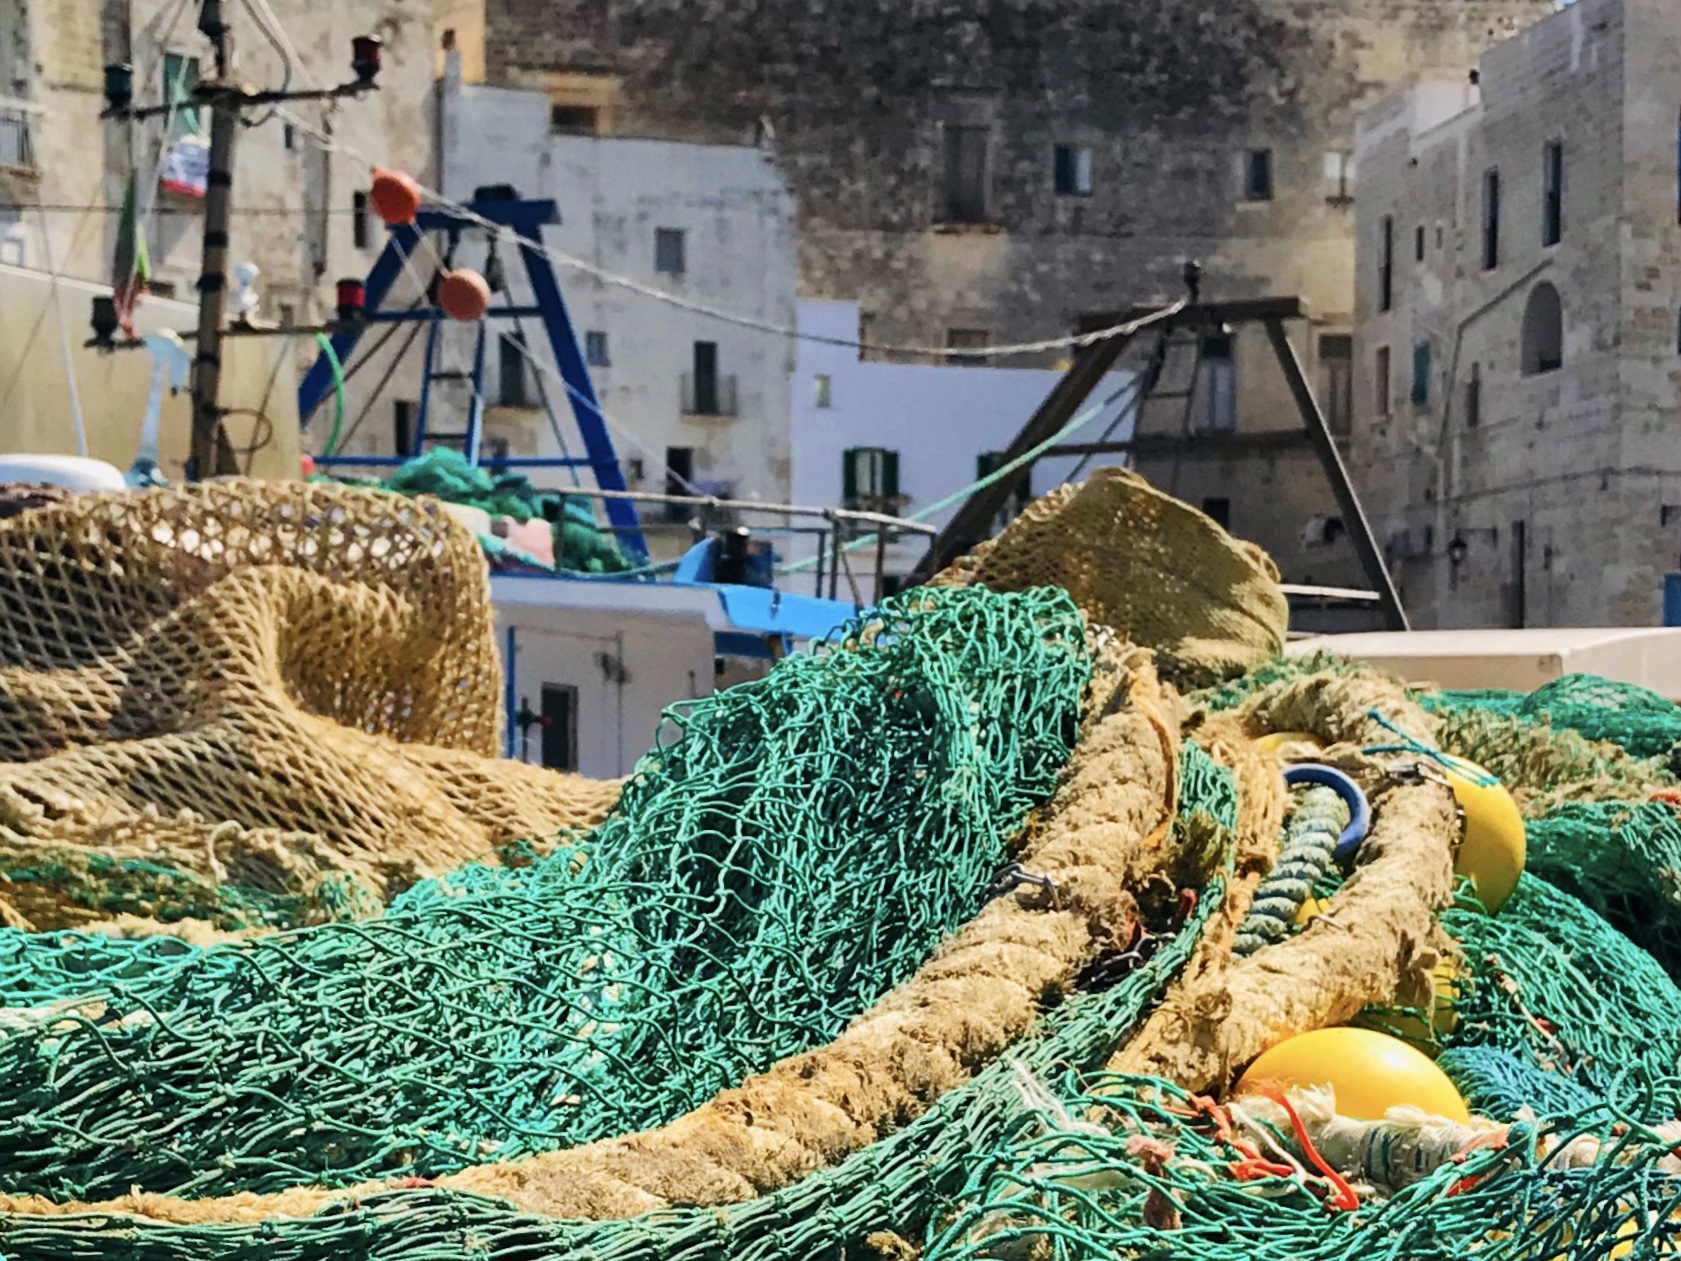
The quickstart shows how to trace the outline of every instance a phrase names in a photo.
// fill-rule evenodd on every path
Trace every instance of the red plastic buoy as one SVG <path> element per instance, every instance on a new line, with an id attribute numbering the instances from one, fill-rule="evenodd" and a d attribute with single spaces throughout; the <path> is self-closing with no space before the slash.
<path id="1" fill-rule="evenodd" d="M 316 470 L 315 460 L 312 455 L 305 453 L 301 457 L 301 469 L 302 477 L 307 480 L 309 477 L 313 476 Z"/>
<path id="2" fill-rule="evenodd" d="M 388 227 L 414 223 L 421 203 L 421 191 L 417 182 L 406 173 L 380 169 L 374 171 L 369 200 L 375 212 Z"/>
<path id="3" fill-rule="evenodd" d="M 491 291 L 483 276 L 475 270 L 462 268 L 450 271 L 442 277 L 438 287 L 437 303 L 447 315 L 456 320 L 470 322 L 483 318 L 489 306 Z"/>

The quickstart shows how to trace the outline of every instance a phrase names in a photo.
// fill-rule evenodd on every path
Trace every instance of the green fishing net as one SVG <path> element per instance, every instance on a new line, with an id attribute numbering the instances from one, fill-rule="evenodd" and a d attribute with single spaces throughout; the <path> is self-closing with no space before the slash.
<path id="1" fill-rule="evenodd" d="M 783 664 L 765 681 L 677 712 L 607 825 L 532 862 L 471 867 L 414 887 L 380 919 L 273 936 L 232 950 L 25 933 L 0 940 L 0 1076 L 7 1080 L 0 1144 L 9 1190 L 110 1193 L 138 1183 L 198 1194 L 449 1168 L 659 1123 L 792 1050 L 828 1039 L 975 912 L 1024 812 L 1047 794 L 1074 738 L 1079 696 L 1089 674 L 1078 616 L 1062 597 L 954 589 L 891 604 L 836 651 Z M 1658 918 L 1672 905 L 1681 837 L 1674 809 L 1628 775 L 1626 800 L 1546 801 L 1530 822 L 1530 871 L 1497 917 L 1465 901 L 1441 917 L 1462 953 L 1454 1026 L 1434 1049 L 1475 1110 L 1510 1125 L 1502 1145 L 1471 1150 L 1396 1194 L 1341 1207 L 1335 1186 L 1312 1169 L 1255 1175 L 1204 1104 L 1163 1080 L 1108 1075 L 1102 1067 L 1188 958 L 1223 890 L 1217 878 L 1184 928 L 1109 988 L 1077 993 L 1047 1011 L 1036 1033 L 896 1132 L 775 1194 L 720 1208 L 672 1210 L 629 1221 L 557 1222 L 475 1197 L 419 1187 L 344 1201 L 308 1218 L 197 1226 L 87 1217 L 0 1216 L 0 1255 L 11 1261 L 174 1261 L 178 1258 L 637 1261 L 795 1261 L 799 1259 L 1267 1261 L 1583 1261 L 1681 1252 L 1673 1138 L 1653 1130 L 1681 1108 L 1681 994 Z M 1614 743 L 1628 762 L 1656 757 L 1675 707 L 1580 681 L 1538 703 L 1489 694 L 1431 696 L 1452 734 L 1501 723 L 1543 744 L 1564 731 Z M 1332 801 L 1302 794 L 1290 863 L 1268 887 L 1284 902 L 1335 888 L 1317 855 L 1342 819 Z M 1239 805 L 1232 776 L 1188 743 L 1180 758 L 1181 824 L 1207 818 L 1230 840 Z M 1599 1137 L 1602 1158 L 1570 1169 L 1542 1157 L 1542 1137 Z M 1221 691 L 1225 706 L 1304 669 L 1283 663 Z M 1592 720 L 1563 702 L 1627 696 L 1626 715 Z M 1259 952 L 1277 937 L 1284 909 L 1250 925 Z M 1560 759 L 1525 759 L 1526 773 L 1549 774 L 1581 751 L 1572 744 Z M 44 1014 L 39 1006 L 97 992 L 108 1001 Z"/>
<path id="2" fill-rule="evenodd" d="M 884 992 L 908 978 L 941 939 L 973 915 L 1027 809 L 1048 794 L 1074 740 L 1089 667 L 1081 616 L 1063 593 L 997 595 L 978 589 L 904 596 L 849 628 L 840 646 L 787 661 L 766 679 L 670 710 L 659 745 L 637 767 L 612 818 L 529 867 L 475 867 L 414 887 L 379 920 L 325 926 L 177 956 L 148 942 L 98 943 L 70 934 L 0 938 L 12 1003 L 97 994 L 100 1000 L 13 1021 L 0 1034 L 0 1163 L 9 1190 L 87 1199 L 139 1188 L 193 1195 L 347 1182 L 400 1172 L 428 1176 L 662 1124 L 784 1056 L 829 1040 Z"/>

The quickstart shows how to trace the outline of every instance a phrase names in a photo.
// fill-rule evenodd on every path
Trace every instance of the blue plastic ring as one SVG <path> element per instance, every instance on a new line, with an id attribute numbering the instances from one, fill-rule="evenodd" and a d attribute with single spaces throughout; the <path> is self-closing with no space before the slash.
<path id="1" fill-rule="evenodd" d="M 1369 804 L 1363 791 L 1350 777 L 1330 766 L 1319 764 L 1296 764 L 1285 769 L 1284 779 L 1287 786 L 1302 784 L 1324 786 L 1333 789 L 1350 809 L 1351 821 L 1341 834 L 1333 855 L 1338 864 L 1346 864 L 1352 860 L 1370 829 L 1371 815 Z"/>

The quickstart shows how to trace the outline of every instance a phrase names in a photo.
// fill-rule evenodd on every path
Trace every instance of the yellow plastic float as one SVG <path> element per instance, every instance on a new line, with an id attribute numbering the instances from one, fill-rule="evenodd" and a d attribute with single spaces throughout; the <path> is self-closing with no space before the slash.
<path id="1" fill-rule="evenodd" d="M 1430 1029 L 1426 1027 L 1421 1015 L 1376 1009 L 1361 1013 L 1353 1022 L 1358 1026 L 1392 1034 L 1432 1058 L 1438 1049 L 1439 1040 L 1452 1034 L 1457 1026 L 1457 1012 L 1454 1005 L 1460 994 L 1461 975 L 1458 963 L 1447 958 L 1432 969 L 1432 993 L 1430 1002 L 1424 1006 L 1431 1012 Z"/>
<path id="2" fill-rule="evenodd" d="M 1460 758 L 1444 755 L 1446 776 L 1464 817 L 1464 832 L 1456 855 L 1455 873 L 1474 882 L 1479 899 L 1490 913 L 1498 911 L 1512 895 L 1524 867 L 1527 846 L 1524 819 L 1509 791 L 1480 766 Z"/>
<path id="3" fill-rule="evenodd" d="M 1324 745 L 1318 736 L 1309 732 L 1274 732 L 1259 738 L 1256 743 L 1261 750 L 1270 754 L 1279 755 L 1294 749 L 1306 749 L 1316 754 L 1323 751 Z"/>
<path id="4" fill-rule="evenodd" d="M 1286 1089 L 1328 1087 L 1334 1091 L 1337 1114 L 1363 1120 L 1381 1120 L 1394 1107 L 1411 1107 L 1462 1123 L 1469 1123 L 1471 1113 L 1447 1075 L 1422 1053 L 1391 1035 L 1359 1028 L 1329 1028 L 1298 1035 L 1266 1051 L 1249 1066 L 1232 1091 L 1234 1097 L 1256 1094 L 1263 1084 L 1273 1083 Z"/>

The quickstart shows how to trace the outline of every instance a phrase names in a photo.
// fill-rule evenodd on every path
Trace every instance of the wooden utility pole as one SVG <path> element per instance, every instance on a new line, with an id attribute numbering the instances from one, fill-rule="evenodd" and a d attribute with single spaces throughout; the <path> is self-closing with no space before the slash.
<path id="1" fill-rule="evenodd" d="M 221 88 L 212 99 L 209 168 L 207 179 L 201 273 L 198 285 L 200 300 L 197 345 L 194 367 L 190 481 L 239 472 L 223 427 L 219 396 L 223 321 L 225 313 L 234 149 L 240 118 L 237 88 L 229 82 L 232 56 L 225 27 L 219 37 L 217 57 Z"/>
<path id="2" fill-rule="evenodd" d="M 200 307 L 193 377 L 193 412 L 188 480 L 237 474 L 238 470 L 223 427 L 219 396 L 223 320 L 225 314 L 227 260 L 230 242 L 233 157 L 243 96 L 234 78 L 234 47 L 220 0 L 209 0 L 201 5 L 197 28 L 213 43 L 217 78 L 205 94 L 211 114 L 211 138 L 207 177 L 201 273 L 198 283 Z"/>

